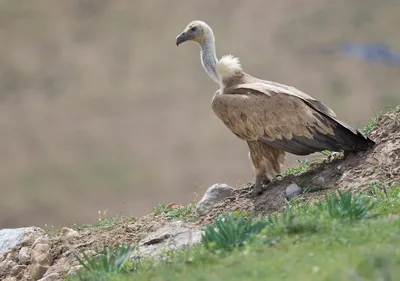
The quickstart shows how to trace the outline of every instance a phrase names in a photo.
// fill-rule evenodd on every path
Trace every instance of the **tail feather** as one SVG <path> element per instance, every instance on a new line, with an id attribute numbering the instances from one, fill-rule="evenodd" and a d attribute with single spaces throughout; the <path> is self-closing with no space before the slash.
<path id="1" fill-rule="evenodd" d="M 280 140 L 276 139 L 273 141 L 269 141 L 270 138 L 262 139 L 261 140 L 276 148 L 278 148 L 296 155 L 307 155 L 316 152 L 320 152 L 325 150 L 334 151 L 342 151 L 346 152 L 351 151 L 364 151 L 369 149 L 375 145 L 375 142 L 358 131 L 350 129 L 346 126 L 346 127 L 337 122 L 333 128 L 333 135 L 329 135 L 321 133 L 314 133 L 312 139 L 302 136 L 293 136 L 293 138 L 289 140 L 285 139 Z"/>

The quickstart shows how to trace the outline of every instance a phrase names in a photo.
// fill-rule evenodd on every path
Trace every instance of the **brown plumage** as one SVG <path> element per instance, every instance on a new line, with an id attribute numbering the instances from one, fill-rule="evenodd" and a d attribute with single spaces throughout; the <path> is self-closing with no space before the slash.
<path id="1" fill-rule="evenodd" d="M 202 63 L 209 76 L 219 84 L 220 88 L 215 94 L 212 101 L 212 109 L 221 121 L 238 137 L 247 142 L 250 151 L 249 156 L 255 176 L 255 189 L 256 193 L 262 192 L 262 180 L 270 181 L 281 172 L 286 152 L 298 155 L 306 155 L 325 150 L 350 152 L 366 150 L 375 145 L 373 141 L 354 129 L 337 119 L 336 114 L 325 105 L 306 94 L 293 87 L 269 81 L 261 80 L 251 76 L 243 71 L 237 58 L 230 56 L 225 56 L 217 60 L 215 52 L 215 41 L 212 30 L 206 23 L 199 21 L 193 21 L 177 38 L 177 45 L 191 39 L 200 45 Z"/>

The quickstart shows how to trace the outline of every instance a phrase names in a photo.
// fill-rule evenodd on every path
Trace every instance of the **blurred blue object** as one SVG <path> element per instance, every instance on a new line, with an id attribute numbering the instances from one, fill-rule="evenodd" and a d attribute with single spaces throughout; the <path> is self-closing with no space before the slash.
<path id="1" fill-rule="evenodd" d="M 353 55 L 365 60 L 373 62 L 381 62 L 398 66 L 400 66 L 400 54 L 395 52 L 385 45 L 381 43 L 361 44 L 342 43 L 342 44 L 335 48 L 339 51 Z"/>

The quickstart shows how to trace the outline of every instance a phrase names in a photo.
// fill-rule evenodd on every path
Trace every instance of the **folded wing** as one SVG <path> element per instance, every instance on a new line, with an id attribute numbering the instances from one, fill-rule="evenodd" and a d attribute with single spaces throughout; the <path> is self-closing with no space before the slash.
<path id="1" fill-rule="evenodd" d="M 258 83 L 241 84 L 226 88 L 221 96 L 217 91 L 213 99 L 212 106 L 214 112 L 235 135 L 244 140 L 255 140 L 264 142 L 293 154 L 300 155 L 305 155 L 324 150 L 337 151 L 344 151 L 365 150 L 372 146 L 374 142 L 349 126 L 337 119 L 333 111 L 320 102 L 292 87 L 270 82 L 256 82 Z"/>

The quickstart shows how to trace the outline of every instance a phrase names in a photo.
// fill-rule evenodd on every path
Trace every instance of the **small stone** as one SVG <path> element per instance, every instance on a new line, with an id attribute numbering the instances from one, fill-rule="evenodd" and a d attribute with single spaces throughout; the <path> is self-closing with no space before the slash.
<path id="1" fill-rule="evenodd" d="M 289 200 L 290 200 L 296 197 L 301 193 L 301 188 L 295 183 L 293 183 L 288 186 L 287 185 L 286 191 L 286 195 Z"/>
<path id="2" fill-rule="evenodd" d="M 196 212 L 200 215 L 204 215 L 212 211 L 213 208 L 215 204 L 219 202 L 232 195 L 232 193 L 234 190 L 233 188 L 226 184 L 219 184 L 217 183 L 208 188 L 203 197 L 198 203 L 196 207 Z"/>
<path id="3" fill-rule="evenodd" d="M 11 269 L 10 274 L 12 276 L 16 276 L 21 272 L 26 269 L 27 266 L 25 265 L 17 265 L 15 266 Z"/>
<path id="4" fill-rule="evenodd" d="M 97 254 L 96 251 L 92 250 L 88 249 L 90 250 L 86 250 L 85 253 L 88 257 L 92 257 L 96 255 Z"/>
<path id="5" fill-rule="evenodd" d="M 3 276 L 10 272 L 10 271 L 13 267 L 17 265 L 14 261 L 10 260 L 6 260 L 0 263 L 0 276 Z"/>
<path id="6" fill-rule="evenodd" d="M 374 168 L 370 167 L 364 170 L 364 175 L 370 175 L 374 173 Z"/>
<path id="7" fill-rule="evenodd" d="M 346 172 L 344 172 L 340 178 L 339 180 L 342 181 L 347 177 L 348 173 Z"/>
<path id="8" fill-rule="evenodd" d="M 21 264 L 25 264 L 29 262 L 30 260 L 31 252 L 30 254 L 30 249 L 27 247 L 22 247 L 19 252 L 18 257 L 18 259 Z"/>
<path id="9" fill-rule="evenodd" d="M 60 279 L 60 277 L 58 273 L 52 273 L 48 275 L 47 276 L 40 279 L 37 281 L 56 281 Z"/>
<path id="10" fill-rule="evenodd" d="M 16 256 L 16 252 L 12 251 L 13 252 L 8 253 L 5 260 L 14 260 Z"/>
<path id="11" fill-rule="evenodd" d="M 183 207 L 185 206 L 172 202 L 168 203 L 165 207 L 167 209 L 177 208 L 178 209 Z"/>
<path id="12" fill-rule="evenodd" d="M 60 275 L 63 275 L 70 270 L 71 266 L 70 261 L 67 259 L 63 257 L 59 259 L 58 259 L 56 264 L 55 265 L 50 267 L 43 276 L 42 278 L 46 277 L 52 274 L 56 273 Z"/>
<path id="13" fill-rule="evenodd" d="M 35 279 L 31 276 L 29 274 L 25 274 L 27 275 L 24 275 L 21 281 L 35 281 Z"/>
<path id="14" fill-rule="evenodd" d="M 49 268 L 49 266 L 47 265 L 34 264 L 31 270 L 31 276 L 36 280 L 37 280 L 43 277 L 43 276 Z"/>
<path id="15" fill-rule="evenodd" d="M 18 281 L 16 277 L 8 277 L 3 280 L 4 281 Z"/>
<path id="16" fill-rule="evenodd" d="M 78 265 L 73 267 L 68 271 L 67 276 L 70 276 L 75 274 L 84 268 L 83 267 L 82 265 Z"/>
<path id="17" fill-rule="evenodd" d="M 64 227 L 61 230 L 61 239 L 63 240 L 70 241 L 72 240 L 80 237 L 80 234 L 75 230 L 70 228 Z"/>
<path id="18" fill-rule="evenodd" d="M 45 245 L 49 244 L 49 238 L 47 237 L 40 237 L 36 239 L 32 245 L 32 248 L 35 248 L 37 244 L 45 244 Z"/>
<path id="19" fill-rule="evenodd" d="M 51 256 L 50 249 L 51 251 L 50 245 L 46 244 L 36 244 L 34 248 L 32 250 L 31 259 L 33 263 L 37 263 L 41 265 L 51 265 L 53 261 L 52 254 Z"/>
<path id="20" fill-rule="evenodd" d="M 326 181 L 325 180 L 323 176 L 319 176 L 314 179 L 314 183 L 317 185 L 324 186 Z"/>

